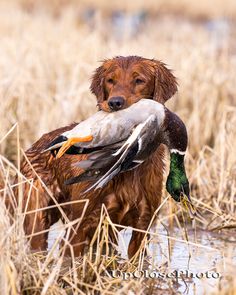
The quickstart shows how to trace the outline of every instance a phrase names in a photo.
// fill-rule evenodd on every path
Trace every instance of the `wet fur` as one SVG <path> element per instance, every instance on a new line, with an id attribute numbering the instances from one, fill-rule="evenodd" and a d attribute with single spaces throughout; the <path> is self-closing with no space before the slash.
<path id="1" fill-rule="evenodd" d="M 28 211 L 54 204 L 38 177 L 40 177 L 50 191 L 59 203 L 83 199 L 88 199 L 89 203 L 83 219 L 76 232 L 71 234 L 71 241 L 76 256 L 82 254 L 84 250 L 84 246 L 89 242 L 93 235 L 99 220 L 102 204 L 106 206 L 111 219 L 115 223 L 140 229 L 146 230 L 153 214 L 160 204 L 163 187 L 163 177 L 164 165 L 163 160 L 165 147 L 161 145 L 155 153 L 144 163 L 134 170 L 120 174 L 111 181 L 104 189 L 82 195 L 81 193 L 88 187 L 89 183 L 82 183 L 71 185 L 64 185 L 66 179 L 77 176 L 82 170 L 72 164 L 87 157 L 83 155 L 65 155 L 58 160 L 49 153 L 41 153 L 48 143 L 65 131 L 70 130 L 76 124 L 72 125 L 57 129 L 42 136 L 26 153 L 29 161 L 38 175 L 35 174 L 26 160 L 21 162 L 21 172 L 29 179 L 33 179 L 34 188 L 33 188 L 26 208 L 27 200 L 30 188 L 30 184 L 25 184 L 23 195 L 23 208 Z M 102 65 L 96 70 L 92 78 L 91 90 L 97 98 L 99 108 L 109 112 L 108 100 L 117 94 L 125 98 L 125 108 L 144 97 L 156 100 L 163 103 L 177 91 L 177 84 L 175 78 L 162 62 L 134 56 L 128 57 L 118 57 L 104 61 Z M 24 226 L 27 235 L 48 229 L 53 223 L 61 217 L 60 213 L 56 208 L 26 215 Z M 74 220 L 81 216 L 84 206 L 83 202 L 63 207 L 69 219 Z M 128 250 L 129 257 L 133 256 L 139 248 L 144 234 L 133 231 Z M 34 250 L 45 250 L 47 246 L 47 232 L 31 237 L 31 245 Z M 138 85 L 132 81 L 138 76 L 142 77 L 146 82 Z M 108 76 L 113 76 L 114 86 L 107 82 Z"/>

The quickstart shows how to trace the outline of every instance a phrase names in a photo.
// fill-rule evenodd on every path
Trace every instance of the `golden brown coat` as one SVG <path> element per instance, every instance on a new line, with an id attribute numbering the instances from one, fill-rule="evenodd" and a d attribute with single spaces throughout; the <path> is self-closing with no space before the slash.
<path id="1" fill-rule="evenodd" d="M 134 170 L 123 173 L 114 178 L 105 188 L 95 192 L 90 192 L 85 195 L 80 194 L 89 184 L 83 183 L 67 186 L 63 183 L 67 179 L 80 174 L 80 169 L 72 165 L 85 155 L 65 155 L 57 160 L 49 153 L 40 153 L 47 145 L 51 141 L 63 132 L 72 128 L 75 124 L 55 130 L 43 136 L 25 153 L 37 173 L 59 203 L 82 199 L 90 199 L 83 219 L 77 232 L 70 237 L 76 255 L 83 253 L 84 246 L 92 237 L 99 221 L 102 204 L 106 206 L 112 221 L 119 224 L 146 230 L 154 212 L 160 204 L 163 186 L 164 156 L 164 146 L 160 146 L 156 152 L 144 163 Z M 96 95 L 99 108 L 105 111 L 112 111 L 110 107 L 110 101 L 121 97 L 118 107 L 125 108 L 142 98 L 153 99 L 163 103 L 173 95 L 177 90 L 176 80 L 172 73 L 159 61 L 133 56 L 127 57 L 118 57 L 104 61 L 102 65 L 96 70 L 91 82 L 91 91 Z M 26 160 L 22 160 L 21 172 L 28 178 L 33 178 L 34 184 L 37 189 L 32 191 L 28 204 L 27 211 L 45 207 L 54 204 L 44 187 L 30 167 Z M 42 210 L 36 214 L 27 214 L 25 220 L 25 230 L 27 234 L 39 232 L 49 228 L 60 216 L 58 209 Z M 128 248 L 129 258 L 134 255 L 142 242 L 143 234 L 134 231 Z M 83 202 L 64 207 L 70 220 L 74 220 L 81 216 L 84 206 Z M 31 243 L 33 249 L 42 250 L 47 248 L 47 233 L 33 236 Z M 30 186 L 26 183 L 24 193 L 24 207 L 25 207 Z"/>

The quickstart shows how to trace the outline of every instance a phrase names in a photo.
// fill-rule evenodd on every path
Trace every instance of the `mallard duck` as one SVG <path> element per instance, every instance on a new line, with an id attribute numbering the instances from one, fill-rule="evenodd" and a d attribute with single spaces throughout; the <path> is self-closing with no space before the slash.
<path id="1" fill-rule="evenodd" d="M 66 184 L 72 184 L 83 181 L 91 181 L 95 182 L 85 191 L 95 190 L 103 187 L 114 177 L 119 173 L 133 169 L 142 164 L 157 148 L 161 144 L 166 144 L 170 152 L 170 169 L 166 184 L 166 189 L 176 201 L 180 201 L 181 196 L 185 194 L 190 202 L 189 191 L 189 183 L 186 175 L 184 163 L 184 158 L 187 146 L 187 133 L 185 125 L 177 115 L 170 111 L 163 105 L 153 100 L 142 99 L 128 108 L 115 112 L 109 113 L 102 111 L 97 112 L 86 120 L 81 122 L 71 130 L 63 133 L 51 143 L 46 150 L 57 150 L 56 157 L 61 157 L 64 153 L 79 154 L 88 154 L 87 160 L 80 161 L 77 165 L 85 171 L 81 174 L 67 180 Z"/>

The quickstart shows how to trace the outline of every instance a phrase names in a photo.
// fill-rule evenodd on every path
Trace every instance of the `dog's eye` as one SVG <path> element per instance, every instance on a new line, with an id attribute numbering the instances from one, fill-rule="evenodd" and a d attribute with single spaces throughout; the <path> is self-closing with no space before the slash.
<path id="1" fill-rule="evenodd" d="M 138 85 L 142 84 L 146 81 L 144 81 L 139 78 L 135 79 L 135 84 Z"/>
<path id="2" fill-rule="evenodd" d="M 114 80 L 111 78 L 110 78 L 106 81 L 110 84 L 114 84 Z"/>

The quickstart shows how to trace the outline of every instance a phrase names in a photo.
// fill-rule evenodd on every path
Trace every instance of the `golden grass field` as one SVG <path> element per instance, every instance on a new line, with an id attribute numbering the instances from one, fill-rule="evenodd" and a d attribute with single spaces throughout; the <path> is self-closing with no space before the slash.
<path id="1" fill-rule="evenodd" d="M 0 1 L 0 182 L 0 294 L 158 294 L 179 294 L 174 282 L 170 280 L 166 282 L 159 281 L 154 284 L 152 280 L 128 280 L 114 279 L 105 274 L 107 269 L 116 267 L 128 271 L 144 268 L 146 262 L 141 253 L 135 264 L 124 259 L 121 264 L 118 256 L 103 256 L 99 250 L 96 255 L 89 253 L 78 261 L 74 260 L 66 268 L 63 258 L 63 248 L 55 259 L 54 247 L 49 253 L 31 253 L 25 238 L 22 225 L 24 215 L 19 210 L 13 220 L 6 211 L 3 198 L 12 198 L 12 180 L 18 173 L 19 160 L 25 150 L 44 133 L 72 122 L 81 120 L 96 111 L 96 100 L 89 91 L 90 77 L 100 60 L 118 55 L 139 55 L 149 58 L 156 58 L 165 62 L 178 78 L 179 88 L 178 94 L 166 104 L 170 109 L 177 112 L 186 124 L 189 135 L 189 147 L 186 159 L 186 165 L 191 185 L 193 202 L 205 218 L 195 221 L 196 228 L 217 232 L 221 238 L 228 241 L 236 248 L 236 155 L 235 151 L 236 137 L 236 9 L 235 1 L 177 1 L 147 1 L 146 6 L 139 0 L 136 4 L 114 1 L 114 5 L 105 1 L 48 1 L 18 0 L 20 1 Z M 181 207 L 169 199 L 166 192 L 158 221 L 183 230 L 183 239 L 187 244 L 188 228 Z M 217 270 L 226 274 L 221 280 L 217 281 L 214 294 L 236 294 L 235 265 L 230 257 L 229 248 L 221 249 L 225 257 L 224 263 L 215 266 Z M 107 225 L 111 221 L 106 217 L 104 222 L 99 225 L 97 235 L 101 236 L 98 250 L 107 240 Z M 129 17 L 145 9 L 145 17 L 139 27 L 135 31 L 129 24 L 133 20 Z M 124 8 L 123 16 L 126 27 L 112 23 L 112 12 Z M 170 239 L 170 250 L 176 240 Z M 193 294 L 204 294 L 196 289 Z M 164 270 L 168 268 L 168 264 L 162 266 Z M 200 247 L 198 241 L 191 241 Z"/>

